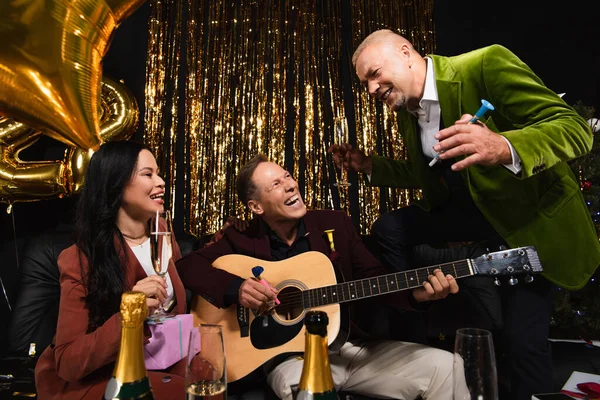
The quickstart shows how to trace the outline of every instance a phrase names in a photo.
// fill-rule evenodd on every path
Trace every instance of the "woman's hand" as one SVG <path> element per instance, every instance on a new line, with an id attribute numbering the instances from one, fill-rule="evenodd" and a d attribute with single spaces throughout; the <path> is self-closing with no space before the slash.
<path id="1" fill-rule="evenodd" d="M 146 295 L 146 299 L 149 316 L 164 303 L 167 297 L 167 284 L 165 279 L 160 277 L 157 275 L 151 275 L 137 282 L 131 290 L 141 292 Z"/>
<path id="2" fill-rule="evenodd" d="M 234 216 L 230 216 L 226 221 L 224 225 L 214 235 L 211 239 L 206 245 L 207 246 L 215 243 L 223 237 L 224 231 L 228 228 L 232 226 L 236 229 L 241 232 L 245 230 L 249 226 L 249 222 L 240 218 Z"/>

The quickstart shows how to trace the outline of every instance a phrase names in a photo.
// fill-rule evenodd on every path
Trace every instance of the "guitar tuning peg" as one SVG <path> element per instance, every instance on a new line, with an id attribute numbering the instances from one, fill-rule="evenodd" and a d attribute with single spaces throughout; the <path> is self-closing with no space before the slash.
<path id="1" fill-rule="evenodd" d="M 498 247 L 500 251 L 506 250 L 507 248 L 507 246 L 503 245 L 499 245 Z"/>
<path id="2" fill-rule="evenodd" d="M 494 280 L 494 284 L 497 286 L 501 286 L 501 283 L 499 279 L 497 278 L 499 277 L 495 277 Z"/>
<path id="3" fill-rule="evenodd" d="M 509 285 L 513 286 L 517 284 L 518 284 L 518 279 L 512 276 L 509 279 Z"/>
<path id="4" fill-rule="evenodd" d="M 528 274 L 529 275 L 526 275 L 525 279 L 526 283 L 532 283 L 534 281 L 534 277 L 533 276 Z"/>

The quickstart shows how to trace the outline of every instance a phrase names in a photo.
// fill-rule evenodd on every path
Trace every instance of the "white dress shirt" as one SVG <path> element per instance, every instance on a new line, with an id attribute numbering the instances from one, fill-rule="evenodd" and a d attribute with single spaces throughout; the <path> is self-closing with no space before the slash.
<path id="1" fill-rule="evenodd" d="M 131 247 L 133 252 L 148 276 L 157 275 L 153 267 L 150 252 L 150 239 L 148 238 L 145 242 L 140 245 Z M 164 303 L 165 305 L 169 303 L 173 297 L 173 286 L 168 271 L 165 277 L 167 285 L 166 292 L 167 290 L 167 297 Z"/>

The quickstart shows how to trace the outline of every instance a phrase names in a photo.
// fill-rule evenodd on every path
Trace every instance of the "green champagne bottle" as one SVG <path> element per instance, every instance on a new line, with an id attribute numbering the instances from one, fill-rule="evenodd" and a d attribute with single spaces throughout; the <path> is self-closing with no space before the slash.
<path id="1" fill-rule="evenodd" d="M 333 381 L 328 354 L 328 343 L 327 332 L 328 318 L 326 313 L 322 311 L 307 311 L 305 318 L 305 347 L 303 367 L 296 397 L 297 400 L 338 400 L 337 393 Z"/>
<path id="2" fill-rule="evenodd" d="M 134 400 L 132 399 L 154 400 L 153 394 L 144 361 L 143 344 L 143 324 L 147 314 L 146 295 L 140 292 L 124 292 L 122 297 L 120 309 L 121 319 L 121 339 L 119 352 L 112 377 L 105 390 L 104 399 Z"/>

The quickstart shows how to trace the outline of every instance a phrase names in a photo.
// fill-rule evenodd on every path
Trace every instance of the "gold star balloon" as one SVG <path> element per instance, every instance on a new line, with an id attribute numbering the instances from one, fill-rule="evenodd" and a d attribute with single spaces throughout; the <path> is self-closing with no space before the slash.
<path id="1" fill-rule="evenodd" d="M 27 202 L 67 196 L 80 192 L 84 183 L 84 179 L 88 164 L 93 153 L 93 149 L 70 146 L 66 149 L 63 160 L 45 161 L 22 161 L 19 157 L 20 152 L 33 144 L 42 136 L 41 132 L 13 120 L 0 117 L 0 201 L 10 205 L 16 202 Z M 100 115 L 100 138 L 103 142 L 129 139 L 137 127 L 139 119 L 139 110 L 134 95 L 122 84 L 103 76 Z"/>
<path id="2" fill-rule="evenodd" d="M 0 115 L 13 119 L 69 145 L 85 149 L 96 149 L 100 143 L 100 103 L 102 71 L 102 60 L 107 50 L 114 30 L 145 1 L 143 0 L 0 0 L 0 36 L 2 40 L 0 47 Z"/>

